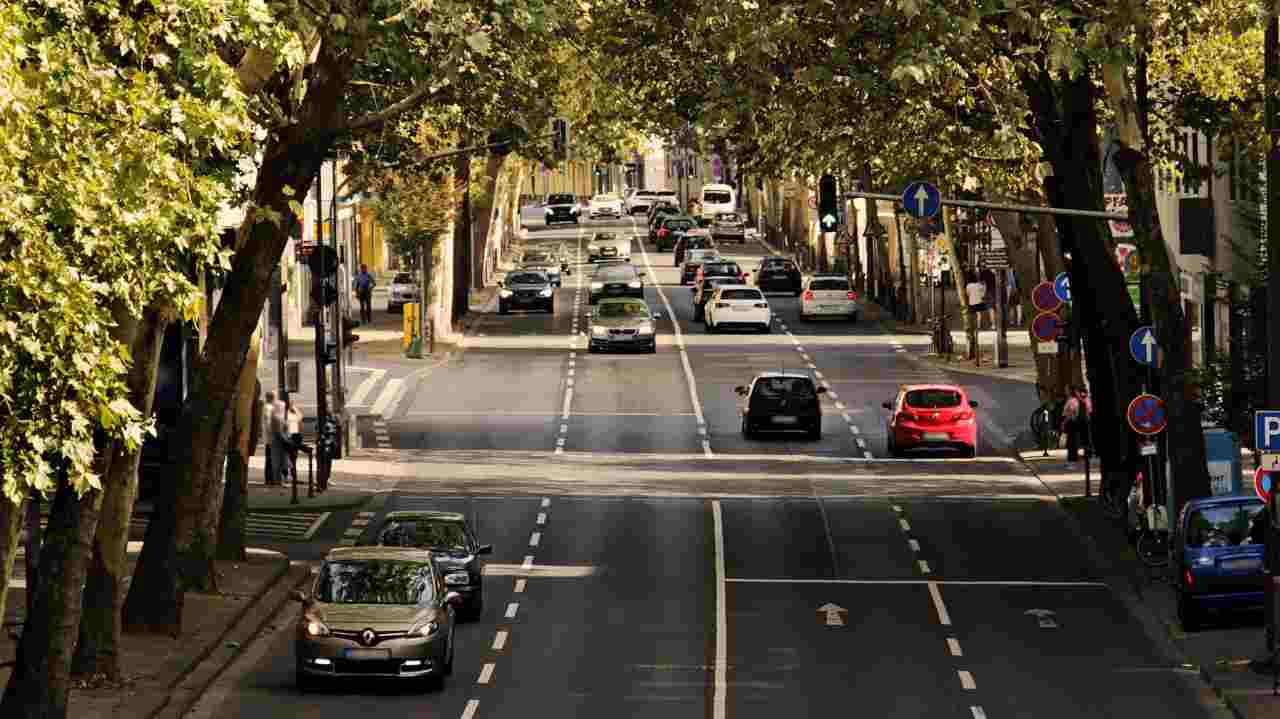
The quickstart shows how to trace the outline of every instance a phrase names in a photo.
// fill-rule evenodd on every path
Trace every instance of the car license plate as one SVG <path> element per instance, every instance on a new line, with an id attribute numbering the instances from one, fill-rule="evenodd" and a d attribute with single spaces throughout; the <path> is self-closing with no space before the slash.
<path id="1" fill-rule="evenodd" d="M 1226 560 L 1221 562 L 1221 568 L 1229 570 L 1252 570 L 1261 568 L 1262 562 L 1260 558 L 1243 558 Z"/>
<path id="2" fill-rule="evenodd" d="M 732 308 L 736 312 L 746 312 L 751 310 L 751 307 L 743 306 L 736 306 Z"/>
<path id="3" fill-rule="evenodd" d="M 797 422 L 797 418 L 793 416 L 775 416 L 772 421 L 777 424 L 794 424 Z"/>
<path id="4" fill-rule="evenodd" d="M 946 441 L 949 439 L 949 435 L 944 432 L 926 432 L 924 435 L 924 441 Z"/>
<path id="5" fill-rule="evenodd" d="M 385 660 L 390 658 L 390 651 L 386 649 L 349 648 L 344 650 L 345 658 L 353 660 Z"/>

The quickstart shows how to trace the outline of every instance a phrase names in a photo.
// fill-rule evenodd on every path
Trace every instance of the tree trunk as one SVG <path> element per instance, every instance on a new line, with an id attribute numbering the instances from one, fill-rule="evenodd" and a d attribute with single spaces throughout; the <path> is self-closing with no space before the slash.
<path id="1" fill-rule="evenodd" d="M 23 515 L 26 504 L 25 496 L 17 504 L 0 495 L 0 620 L 4 618 L 7 607 L 7 599 L 23 523 Z"/>
<path id="2" fill-rule="evenodd" d="M 39 587 L 40 571 L 39 566 L 41 549 L 43 545 L 44 530 L 41 525 L 41 507 L 44 502 L 43 495 L 31 488 L 28 492 L 24 521 L 26 533 L 24 560 L 25 581 L 28 588 L 25 593 L 26 603 L 25 617 L 31 617 L 35 609 L 36 593 Z"/>
<path id="3" fill-rule="evenodd" d="M 1110 63 L 1102 68 L 1108 100 L 1116 116 L 1121 146 L 1113 155 L 1124 182 L 1134 238 L 1144 260 L 1152 265 L 1150 306 L 1155 335 L 1164 361 L 1160 369 L 1161 391 L 1168 410 L 1168 450 L 1174 473 L 1172 479 L 1176 513 L 1186 501 L 1210 495 L 1212 490 L 1207 465 L 1200 407 L 1196 401 L 1190 375 L 1192 360 L 1186 339 L 1188 335 L 1187 319 L 1183 311 L 1178 266 L 1162 236 L 1156 212 L 1154 178 L 1141 127 L 1139 104 L 1128 78 L 1126 65 Z"/>
<path id="4" fill-rule="evenodd" d="M 123 442 L 115 441 L 110 447 L 111 457 L 102 478 L 103 492 L 101 510 L 85 587 L 78 640 L 72 666 L 73 674 L 84 675 L 103 674 L 115 681 L 121 673 L 118 652 L 121 630 L 120 622 L 125 583 L 128 577 L 127 554 L 130 521 L 136 496 L 139 452 L 128 450 Z M 127 378 L 131 401 L 145 417 L 151 415 L 163 338 L 170 319 L 166 308 L 151 306 L 146 309 L 141 320 L 130 318 L 120 321 L 121 339 L 128 342 L 133 363 Z"/>
<path id="5" fill-rule="evenodd" d="M 78 498 L 63 472 L 57 483 L 40 557 L 39 580 L 36 587 L 32 611 L 27 617 L 18 652 L 18 658 L 0 703 L 0 715 L 10 719 L 64 719 L 67 715 L 70 684 L 70 665 L 78 632 L 84 583 L 92 543 L 97 524 L 100 492 L 91 490 Z M 106 446 L 98 449 L 99 456 L 106 454 Z"/>
<path id="6" fill-rule="evenodd" d="M 1082 329 L 1094 410 L 1091 430 L 1096 454 L 1100 457 L 1103 482 L 1130 486 L 1136 454 L 1133 435 L 1125 420 L 1128 403 L 1142 389 L 1128 363 L 1128 338 L 1137 326 L 1137 318 L 1111 247 L 1103 233 L 1102 223 L 1095 219 L 1058 216 L 1055 222 L 1062 251 L 1071 254 L 1070 276 L 1074 309 Z M 1094 210 L 1102 208 L 1102 182 L 1094 88 L 1091 69 L 1086 67 L 1074 77 L 1053 78 L 1044 70 L 1023 73 L 1019 80 L 1030 101 L 1032 123 L 1055 174 L 1045 180 L 1051 205 Z"/>
<path id="7" fill-rule="evenodd" d="M 454 239 L 455 267 L 454 287 L 456 295 L 454 299 L 455 319 L 459 319 L 469 312 L 469 298 L 473 280 L 473 261 L 474 250 L 471 239 L 470 192 L 470 158 L 464 154 L 454 158 L 454 176 L 455 188 L 458 193 L 458 209 L 454 217 Z M 459 139 L 459 147 L 465 147 L 469 139 L 464 133 Z"/>
<path id="8" fill-rule="evenodd" d="M 218 307 L 209 323 L 208 340 L 193 363 L 192 384 L 173 436 L 173 455 L 169 459 L 172 481 L 164 482 L 124 606 L 124 631 L 177 635 L 181 630 L 182 594 L 188 587 L 212 586 L 215 534 L 202 520 L 214 497 L 221 497 L 221 487 L 212 483 L 221 479 L 229 411 L 235 399 L 250 343 L 271 288 L 271 277 L 288 238 L 289 227 L 278 227 L 261 212 L 246 219 Z M 347 70 L 334 69 L 345 61 L 322 54 L 308 91 L 306 108 L 309 116 L 269 139 L 251 200 L 255 206 L 268 208 L 283 217 L 292 217 L 289 202 L 303 198 L 287 194 L 286 188 L 308 188 L 332 136 L 319 128 L 335 114 Z"/>
<path id="9" fill-rule="evenodd" d="M 497 197 L 498 181 L 504 162 L 504 156 L 489 155 L 486 159 L 483 177 L 479 178 L 481 191 L 479 199 L 474 203 L 475 230 L 473 234 L 473 286 L 478 289 L 485 286 L 488 275 L 488 262 L 493 246 L 490 234 Z"/>
<path id="10" fill-rule="evenodd" d="M 231 435 L 228 445 L 225 483 L 219 522 L 217 554 L 218 559 L 243 561 L 247 558 L 245 536 L 247 527 L 249 458 L 255 454 L 261 431 L 262 405 L 261 386 L 257 379 L 258 354 L 259 342 L 251 343 L 244 369 L 241 376 L 231 424 Z"/>

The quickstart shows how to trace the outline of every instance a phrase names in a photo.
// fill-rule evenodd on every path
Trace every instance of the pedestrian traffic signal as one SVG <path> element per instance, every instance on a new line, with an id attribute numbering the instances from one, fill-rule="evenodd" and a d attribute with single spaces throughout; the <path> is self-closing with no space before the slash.
<path id="1" fill-rule="evenodd" d="M 562 118 L 553 118 L 551 122 L 552 140 L 553 155 L 558 160 L 562 160 L 566 158 L 569 141 L 568 132 L 568 123 L 566 119 Z"/>
<path id="2" fill-rule="evenodd" d="M 837 183 L 833 175 L 827 174 L 821 177 L 819 181 L 818 213 L 822 227 L 822 231 L 827 232 L 835 231 L 838 221 Z"/>

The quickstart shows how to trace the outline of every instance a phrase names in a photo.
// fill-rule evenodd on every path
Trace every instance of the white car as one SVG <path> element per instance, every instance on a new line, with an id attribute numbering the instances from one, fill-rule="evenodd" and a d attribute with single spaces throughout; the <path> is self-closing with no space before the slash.
<path id="1" fill-rule="evenodd" d="M 856 293 L 852 288 L 847 277 L 839 274 L 818 274 L 809 278 L 805 284 L 801 296 L 800 320 L 808 320 L 822 316 L 847 318 L 856 322 L 861 310 Z"/>
<path id="2" fill-rule="evenodd" d="M 626 209 L 628 214 L 637 214 L 646 213 L 656 202 L 668 202 L 674 205 L 679 205 L 675 191 L 663 189 L 658 190 L 638 189 L 627 198 Z"/>
<path id="3" fill-rule="evenodd" d="M 706 327 L 708 333 L 715 333 L 733 327 L 746 327 L 756 329 L 763 333 L 770 333 L 772 324 L 772 313 L 766 298 L 758 288 L 745 285 L 723 285 L 718 287 L 705 308 Z"/>
<path id="4" fill-rule="evenodd" d="M 610 193 L 596 195 L 590 200 L 588 213 L 590 218 L 608 217 L 619 218 L 624 214 L 623 205 L 622 201 L 616 194 Z"/>
<path id="5" fill-rule="evenodd" d="M 408 303 L 414 303 L 419 301 L 419 289 L 416 281 L 411 273 L 397 273 L 389 286 L 387 313 L 396 313 L 401 312 L 404 305 Z"/>

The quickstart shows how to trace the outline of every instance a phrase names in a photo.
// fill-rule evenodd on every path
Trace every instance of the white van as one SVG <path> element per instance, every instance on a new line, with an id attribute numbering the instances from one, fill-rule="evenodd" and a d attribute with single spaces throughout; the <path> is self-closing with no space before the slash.
<path id="1" fill-rule="evenodd" d="M 707 184 L 702 187 L 700 201 L 702 218 L 714 220 L 718 213 L 731 213 L 736 211 L 736 192 L 732 186 L 724 184 Z"/>

